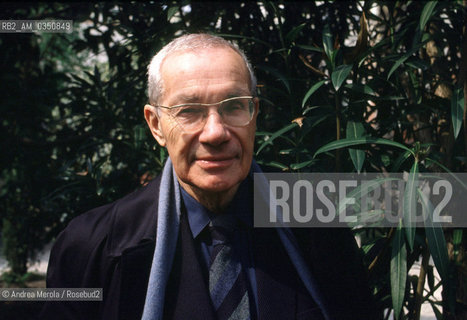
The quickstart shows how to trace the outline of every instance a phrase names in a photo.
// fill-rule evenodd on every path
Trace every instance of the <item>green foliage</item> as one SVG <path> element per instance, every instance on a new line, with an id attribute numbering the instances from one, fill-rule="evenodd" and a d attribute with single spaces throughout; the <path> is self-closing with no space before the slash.
<path id="1" fill-rule="evenodd" d="M 35 281 L 44 280 L 44 275 L 43 275 L 35 273 L 26 272 L 28 273 L 19 274 L 12 272 L 4 272 L 0 277 L 0 281 L 4 283 L 5 284 L 1 287 L 27 287 L 26 283 L 31 281 Z"/>
<path id="2" fill-rule="evenodd" d="M 419 179 L 419 164 L 416 158 L 409 173 L 407 180 L 406 188 L 404 192 L 403 199 L 403 225 L 407 227 L 405 227 L 405 231 L 406 239 L 409 245 L 409 249 L 413 251 L 415 238 L 415 228 L 410 226 L 414 225 L 413 224 L 414 215 L 411 213 L 416 212 L 417 200 L 417 191 L 418 189 L 417 182 Z"/>
<path id="3" fill-rule="evenodd" d="M 359 138 L 363 136 L 365 131 L 363 124 L 358 122 L 348 121 L 347 124 L 346 137 L 349 139 L 355 139 Z M 364 163 L 365 156 L 365 152 L 363 150 L 353 149 L 349 149 L 349 153 L 354 166 L 359 174 Z"/>
<path id="4" fill-rule="evenodd" d="M 261 108 L 258 120 L 256 159 L 267 170 L 329 172 L 388 172 L 465 171 L 467 145 L 464 120 L 465 100 L 462 90 L 467 72 L 461 62 L 461 38 L 466 12 L 459 2 L 407 2 L 347 1 L 294 3 L 290 2 L 185 2 L 65 4 L 53 3 L 1 5 L 5 19 L 73 19 L 75 30 L 72 34 L 0 34 L 2 65 L 0 96 L 2 145 L 0 185 L 3 249 L 15 273 L 24 273 L 27 262 L 42 245 L 53 239 L 73 217 L 93 207 L 114 200 L 136 188 L 159 172 L 167 156 L 150 135 L 143 118 L 142 108 L 146 102 L 146 68 L 152 56 L 165 44 L 181 33 L 202 31 L 215 33 L 237 42 L 246 52 L 256 69 Z M 435 288 L 443 287 L 443 311 L 446 317 L 463 311 L 452 292 L 466 267 L 464 258 L 465 235 L 429 226 L 424 229 L 354 230 L 360 236 L 376 301 L 381 309 L 393 310 L 403 319 L 416 314 L 417 281 L 428 281 L 431 292 L 422 292 L 423 300 L 431 304 L 435 314 L 440 314 L 440 303 L 433 298 Z M 410 276 L 406 273 L 425 250 L 429 250 L 442 279 L 436 280 L 431 268 L 426 275 Z M 405 191 L 406 198 L 421 199 L 414 185 Z M 448 254 L 446 246 L 451 240 L 455 249 L 453 255 Z"/>
<path id="5" fill-rule="evenodd" d="M 393 242 L 390 269 L 391 267 L 391 288 L 392 302 L 394 310 L 395 319 L 399 319 L 404 301 L 405 294 L 406 290 L 407 270 L 407 252 L 402 225 L 402 221 L 401 221 L 398 228 L 396 229 L 394 239 L 393 237 Z"/>
<path id="6" fill-rule="evenodd" d="M 458 88 L 454 90 L 451 101 L 451 108 L 452 122 L 454 133 L 454 137 L 457 138 L 461 128 L 462 124 L 463 117 L 464 111 L 464 101 L 465 97 L 463 97 L 463 93 L 461 88 Z"/>

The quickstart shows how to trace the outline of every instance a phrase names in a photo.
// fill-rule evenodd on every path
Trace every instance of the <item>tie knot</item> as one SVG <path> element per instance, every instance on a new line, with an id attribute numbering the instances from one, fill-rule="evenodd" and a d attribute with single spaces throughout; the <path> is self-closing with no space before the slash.
<path id="1" fill-rule="evenodd" d="M 228 243 L 232 236 L 232 232 L 227 229 L 223 227 L 217 226 L 210 226 L 209 229 L 211 235 L 212 241 L 214 246 L 219 244 L 223 244 Z"/>
<path id="2" fill-rule="evenodd" d="M 232 215 L 222 215 L 214 217 L 211 222 L 209 226 L 209 230 L 213 241 L 213 245 L 227 243 L 231 240 L 234 235 L 234 233 L 238 226 L 238 222 L 236 218 Z"/>

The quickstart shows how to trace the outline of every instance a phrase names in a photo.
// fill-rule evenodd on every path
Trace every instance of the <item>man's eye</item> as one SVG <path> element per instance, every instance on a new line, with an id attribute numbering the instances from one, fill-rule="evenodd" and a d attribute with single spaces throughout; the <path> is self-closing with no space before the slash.
<path id="1" fill-rule="evenodd" d="M 241 111 L 246 109 L 244 105 L 240 102 L 236 101 L 232 101 L 225 104 L 223 108 L 225 112 L 232 112 Z"/>
<path id="2" fill-rule="evenodd" d="M 176 116 L 181 116 L 185 117 L 188 116 L 192 116 L 201 115 L 203 112 L 203 107 L 197 106 L 188 106 L 184 107 L 181 107 L 176 114 Z"/>

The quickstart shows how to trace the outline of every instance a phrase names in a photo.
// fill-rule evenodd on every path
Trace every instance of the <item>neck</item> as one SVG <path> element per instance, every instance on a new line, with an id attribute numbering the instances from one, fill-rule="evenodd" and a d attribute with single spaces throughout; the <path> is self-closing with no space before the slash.
<path id="1" fill-rule="evenodd" d="M 185 191 L 206 208 L 210 211 L 216 214 L 221 213 L 225 210 L 230 203 L 234 197 L 237 190 L 239 186 L 239 184 L 228 190 L 219 192 L 213 192 L 202 190 L 192 185 L 187 184 L 179 180 L 180 185 L 184 188 Z"/>

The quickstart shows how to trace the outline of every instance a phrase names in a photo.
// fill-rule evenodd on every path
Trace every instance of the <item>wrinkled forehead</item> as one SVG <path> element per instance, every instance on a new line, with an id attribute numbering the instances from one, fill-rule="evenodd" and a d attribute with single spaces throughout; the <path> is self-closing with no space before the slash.
<path id="1" fill-rule="evenodd" d="M 249 93 L 250 87 L 249 73 L 246 65 L 243 59 L 237 52 L 230 48 L 222 47 L 206 48 L 196 50 L 178 51 L 166 57 L 161 67 L 161 74 L 164 84 L 164 96 L 181 90 L 186 91 L 205 89 L 212 89 L 226 87 L 235 87 L 235 90 L 244 95 Z"/>

